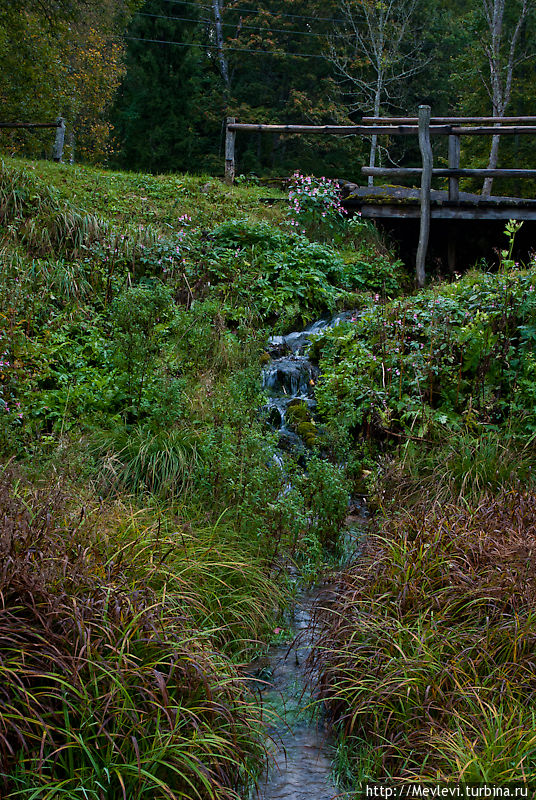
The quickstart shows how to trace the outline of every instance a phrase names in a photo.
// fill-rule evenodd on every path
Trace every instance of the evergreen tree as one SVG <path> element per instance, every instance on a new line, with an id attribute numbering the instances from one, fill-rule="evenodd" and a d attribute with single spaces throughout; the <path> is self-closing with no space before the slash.
<path id="1" fill-rule="evenodd" d="M 171 15 L 169 4 L 160 0 L 149 0 L 135 17 L 128 33 L 127 70 L 112 115 L 116 137 L 120 143 L 115 159 L 117 163 L 128 168 L 156 172 L 197 169 L 200 155 L 209 144 L 201 131 L 203 112 L 203 56 L 195 41 L 200 29 L 199 13 L 193 5 L 179 3 L 173 4 Z"/>

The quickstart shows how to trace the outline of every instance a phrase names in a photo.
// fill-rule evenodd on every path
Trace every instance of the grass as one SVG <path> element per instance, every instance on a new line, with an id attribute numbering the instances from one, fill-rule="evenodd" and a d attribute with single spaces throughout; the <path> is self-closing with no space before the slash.
<path id="1" fill-rule="evenodd" d="M 246 216 L 256 219 L 280 220 L 281 206 L 262 204 L 262 200 L 268 198 L 282 199 L 287 197 L 278 189 L 252 185 L 235 185 L 228 188 L 220 179 L 209 176 L 173 175 L 152 175 L 111 171 L 82 165 L 60 165 L 47 161 L 37 161 L 30 164 L 25 159 L 3 158 L 7 166 L 30 169 L 33 174 L 51 188 L 58 199 L 81 208 L 92 208 L 95 215 L 119 225 L 129 223 L 134 217 L 141 226 L 153 225 L 166 233 L 177 229 L 180 217 L 190 216 L 192 226 L 204 226 L 209 228 L 227 219 Z"/>
<path id="2" fill-rule="evenodd" d="M 536 625 L 534 602 L 536 587 L 531 555 L 536 541 L 535 494 L 518 488 L 482 498 L 480 504 L 430 505 L 424 500 L 410 511 L 393 513 L 383 520 L 379 532 L 369 537 L 363 562 L 341 575 L 332 605 L 319 611 L 316 659 L 320 674 L 320 693 L 330 713 L 355 749 L 345 749 L 346 768 L 355 782 L 363 779 L 361 757 L 365 741 L 372 750 L 366 760 L 376 780 L 388 774 L 401 780 L 532 781 L 536 778 L 534 648 Z"/>
<path id="3" fill-rule="evenodd" d="M 81 508 L 73 505 L 60 484 L 37 492 L 8 468 L 0 475 L 0 506 L 4 521 L 0 544 L 3 568 L 0 584 L 0 674 L 0 775 L 3 782 L 2 798 L 127 798 L 227 798 L 237 800 L 253 778 L 263 751 L 260 710 L 228 654 L 248 655 L 258 635 L 269 626 L 279 592 L 264 573 L 260 559 L 222 526 L 205 531 L 148 509 L 132 510 L 120 503 L 102 509 L 89 495 Z"/>

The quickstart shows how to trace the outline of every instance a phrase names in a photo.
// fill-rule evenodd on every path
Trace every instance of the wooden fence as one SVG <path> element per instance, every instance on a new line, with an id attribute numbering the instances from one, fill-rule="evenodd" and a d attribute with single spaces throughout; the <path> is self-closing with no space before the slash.
<path id="1" fill-rule="evenodd" d="M 57 162 L 62 162 L 65 136 L 65 120 L 61 117 L 52 123 L 34 123 L 12 122 L 0 122 L 0 129 L 30 129 L 55 128 L 56 132 L 52 158 Z"/>
<path id="2" fill-rule="evenodd" d="M 526 169 L 460 169 L 460 140 L 462 136 L 536 135 L 536 117 L 431 117 L 431 106 L 420 105 L 417 117 L 363 118 L 360 125 L 342 126 L 287 125 L 279 124 L 253 124 L 237 123 L 233 117 L 227 118 L 225 158 L 225 178 L 227 183 L 233 183 L 235 175 L 235 136 L 237 131 L 300 134 L 356 135 L 360 136 L 383 135 L 395 136 L 418 135 L 422 166 L 417 168 L 381 167 L 363 167 L 361 171 L 366 176 L 420 177 L 420 229 L 416 263 L 416 276 L 419 287 L 425 284 L 425 261 L 429 238 L 431 210 L 431 177 L 448 177 L 448 201 L 452 204 L 459 202 L 459 179 L 463 177 L 515 177 L 536 178 L 536 170 Z M 448 136 L 448 168 L 434 169 L 433 164 L 433 154 L 431 140 L 433 136 Z"/>

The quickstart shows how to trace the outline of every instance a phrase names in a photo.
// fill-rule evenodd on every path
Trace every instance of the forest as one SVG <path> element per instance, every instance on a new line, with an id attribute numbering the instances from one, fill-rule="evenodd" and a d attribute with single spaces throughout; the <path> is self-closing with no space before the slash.
<path id="1" fill-rule="evenodd" d="M 509 219 L 501 225 L 493 258 L 471 255 L 487 231 L 473 221 L 473 247 L 460 248 L 455 272 L 428 257 L 425 286 L 416 286 L 413 267 L 394 235 L 344 203 L 342 181 L 366 182 L 361 166 L 421 165 L 417 138 L 237 133 L 235 183 L 224 182 L 225 118 L 257 123 L 352 125 L 364 117 L 413 116 L 424 103 L 435 116 L 527 117 L 535 106 L 536 0 L 282 0 L 43 0 L 3 0 L 0 11 L 0 800 L 354 800 L 371 796 L 526 797 L 536 784 L 536 262 L 529 221 Z M 536 169 L 531 136 L 462 137 L 463 166 Z M 492 191 L 532 200 L 534 179 L 494 178 Z M 50 124 L 64 120 L 63 157 L 53 160 L 56 127 L 8 127 L 15 123 Z M 473 176 L 460 179 L 462 189 L 487 195 L 492 185 Z M 434 142 L 438 165 L 447 154 Z"/>

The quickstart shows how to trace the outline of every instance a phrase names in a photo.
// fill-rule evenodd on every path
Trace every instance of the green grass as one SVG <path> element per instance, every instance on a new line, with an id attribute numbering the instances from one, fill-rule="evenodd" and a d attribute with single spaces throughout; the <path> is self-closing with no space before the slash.
<path id="1" fill-rule="evenodd" d="M 228 219 L 245 216 L 255 219 L 280 220 L 284 206 L 263 204 L 261 199 L 286 197 L 279 189 L 250 185 L 226 186 L 220 179 L 209 176 L 193 176 L 186 174 L 156 176 L 136 173 L 117 172 L 91 166 L 58 164 L 47 161 L 29 162 L 25 159 L 7 158 L 3 159 L 8 166 L 25 167 L 53 190 L 59 199 L 81 208 L 92 209 L 93 213 L 119 225 L 132 222 L 133 217 L 139 225 L 154 225 L 163 231 L 176 230 L 180 217 L 186 214 L 192 218 L 192 225 L 209 228 Z"/>

